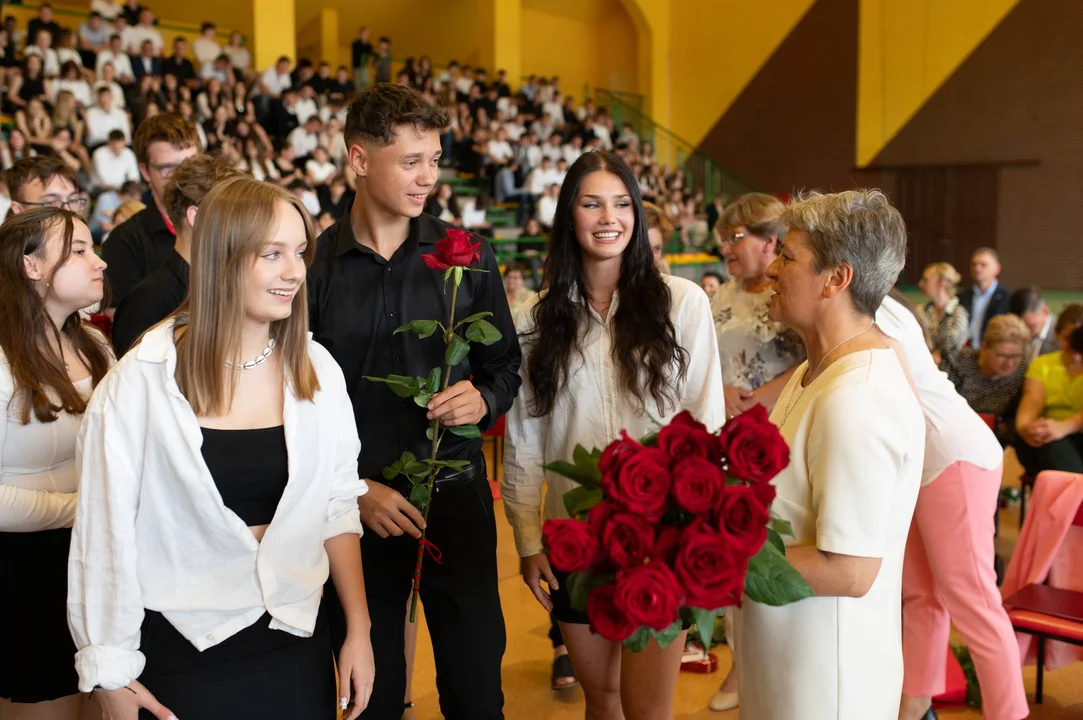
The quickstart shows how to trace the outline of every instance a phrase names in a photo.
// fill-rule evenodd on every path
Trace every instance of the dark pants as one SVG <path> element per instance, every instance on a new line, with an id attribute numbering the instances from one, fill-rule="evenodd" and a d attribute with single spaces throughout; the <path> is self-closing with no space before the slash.
<path id="1" fill-rule="evenodd" d="M 428 538 L 442 553 L 440 564 L 425 556 L 421 581 L 421 598 L 433 646 L 441 713 L 447 720 L 495 720 L 503 718 L 503 696 L 501 686 L 501 663 L 507 639 L 498 591 L 495 519 L 491 491 L 484 473 L 484 460 L 479 458 L 481 473 L 472 479 L 438 484 L 429 515 Z M 376 672 L 375 685 L 368 708 L 361 716 L 365 720 L 400 720 L 405 692 L 404 636 L 407 606 L 416 558 L 417 541 L 407 536 L 382 538 L 367 528 L 361 542 Z M 345 638 L 345 627 L 333 588 L 328 582 L 326 594 L 334 599 L 331 624 L 336 653 Z"/>
<path id="2" fill-rule="evenodd" d="M 554 649 L 561 647 L 565 644 L 562 635 L 557 619 L 554 613 L 550 612 L 549 616 L 550 622 L 550 629 L 548 635 Z"/>
<path id="3" fill-rule="evenodd" d="M 1017 455 L 1027 474 L 1034 477 L 1039 473 L 1046 470 L 1055 470 L 1076 473 L 1083 473 L 1083 433 L 1077 433 L 1037 448 L 1028 445 L 1020 438 L 1015 441 L 1014 445 Z"/>

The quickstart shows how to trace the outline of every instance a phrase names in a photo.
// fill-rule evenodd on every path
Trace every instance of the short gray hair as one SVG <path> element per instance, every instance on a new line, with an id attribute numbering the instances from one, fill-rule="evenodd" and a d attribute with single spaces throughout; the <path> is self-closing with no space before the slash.
<path id="1" fill-rule="evenodd" d="M 895 283 L 905 264 L 906 248 L 906 228 L 901 214 L 879 189 L 860 189 L 831 194 L 803 193 L 784 211 L 781 220 L 789 229 L 807 234 L 818 273 L 827 268 L 848 264 L 853 270 L 850 292 L 856 309 L 865 315 L 872 317 Z"/>

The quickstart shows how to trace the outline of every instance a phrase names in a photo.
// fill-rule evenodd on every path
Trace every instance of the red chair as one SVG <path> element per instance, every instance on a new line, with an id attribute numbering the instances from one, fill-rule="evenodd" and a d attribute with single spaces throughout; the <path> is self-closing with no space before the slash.
<path id="1" fill-rule="evenodd" d="M 505 427 L 506 425 L 505 416 L 501 416 L 494 426 L 483 434 L 483 441 L 492 440 L 493 448 L 493 470 L 492 475 L 493 479 L 490 483 L 494 500 L 498 500 L 501 498 L 500 489 L 500 481 L 502 469 L 504 450 Z"/>
<path id="2" fill-rule="evenodd" d="M 1083 647 L 1083 593 L 1051 587 L 1044 584 L 1032 584 L 1024 587 L 1004 602 L 1014 629 L 1019 632 L 1034 635 L 1036 639 L 1037 665 L 1035 700 L 1036 704 L 1042 704 L 1046 640 L 1055 640 Z M 1081 505 L 1073 521 L 1073 526 L 1083 527 L 1083 505 Z"/>

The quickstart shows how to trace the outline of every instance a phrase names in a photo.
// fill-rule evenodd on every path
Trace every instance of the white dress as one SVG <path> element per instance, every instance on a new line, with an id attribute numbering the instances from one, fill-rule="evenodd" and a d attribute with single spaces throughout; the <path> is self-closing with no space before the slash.
<path id="1" fill-rule="evenodd" d="M 815 546 L 822 551 L 859 557 L 883 558 L 880 570 L 869 592 L 862 598 L 815 597 L 777 609 L 745 599 L 736 619 L 740 673 L 741 719 L 746 720 L 896 720 L 904 676 L 901 637 L 901 581 L 905 544 L 921 480 L 925 432 L 923 413 L 893 350 L 879 349 L 855 352 L 834 362 L 804 390 L 799 386 L 808 363 L 800 365 L 778 400 L 771 417 L 791 448 L 791 463 L 773 482 L 779 492 L 772 511 L 792 524 L 796 538 L 786 538 L 788 545 Z"/>

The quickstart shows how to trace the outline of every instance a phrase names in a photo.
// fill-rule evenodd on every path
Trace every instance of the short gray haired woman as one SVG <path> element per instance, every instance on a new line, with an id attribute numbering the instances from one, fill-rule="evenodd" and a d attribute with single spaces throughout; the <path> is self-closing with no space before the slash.
<path id="1" fill-rule="evenodd" d="M 838 720 L 897 717 L 902 689 L 901 604 L 903 555 L 922 475 L 925 432 L 924 416 L 906 371 L 889 338 L 874 325 L 874 315 L 905 263 L 906 233 L 902 216 L 877 189 L 805 197 L 786 208 L 781 221 L 789 228 L 779 257 L 768 270 L 774 294 L 768 317 L 790 326 L 801 338 L 809 354 L 779 397 L 771 416 L 791 448 L 790 465 L 772 481 L 778 493 L 772 510 L 792 525 L 795 537 L 787 539 L 787 559 L 810 585 L 816 596 L 785 607 L 769 607 L 746 599 L 736 618 L 742 715 L 760 720 Z"/>

